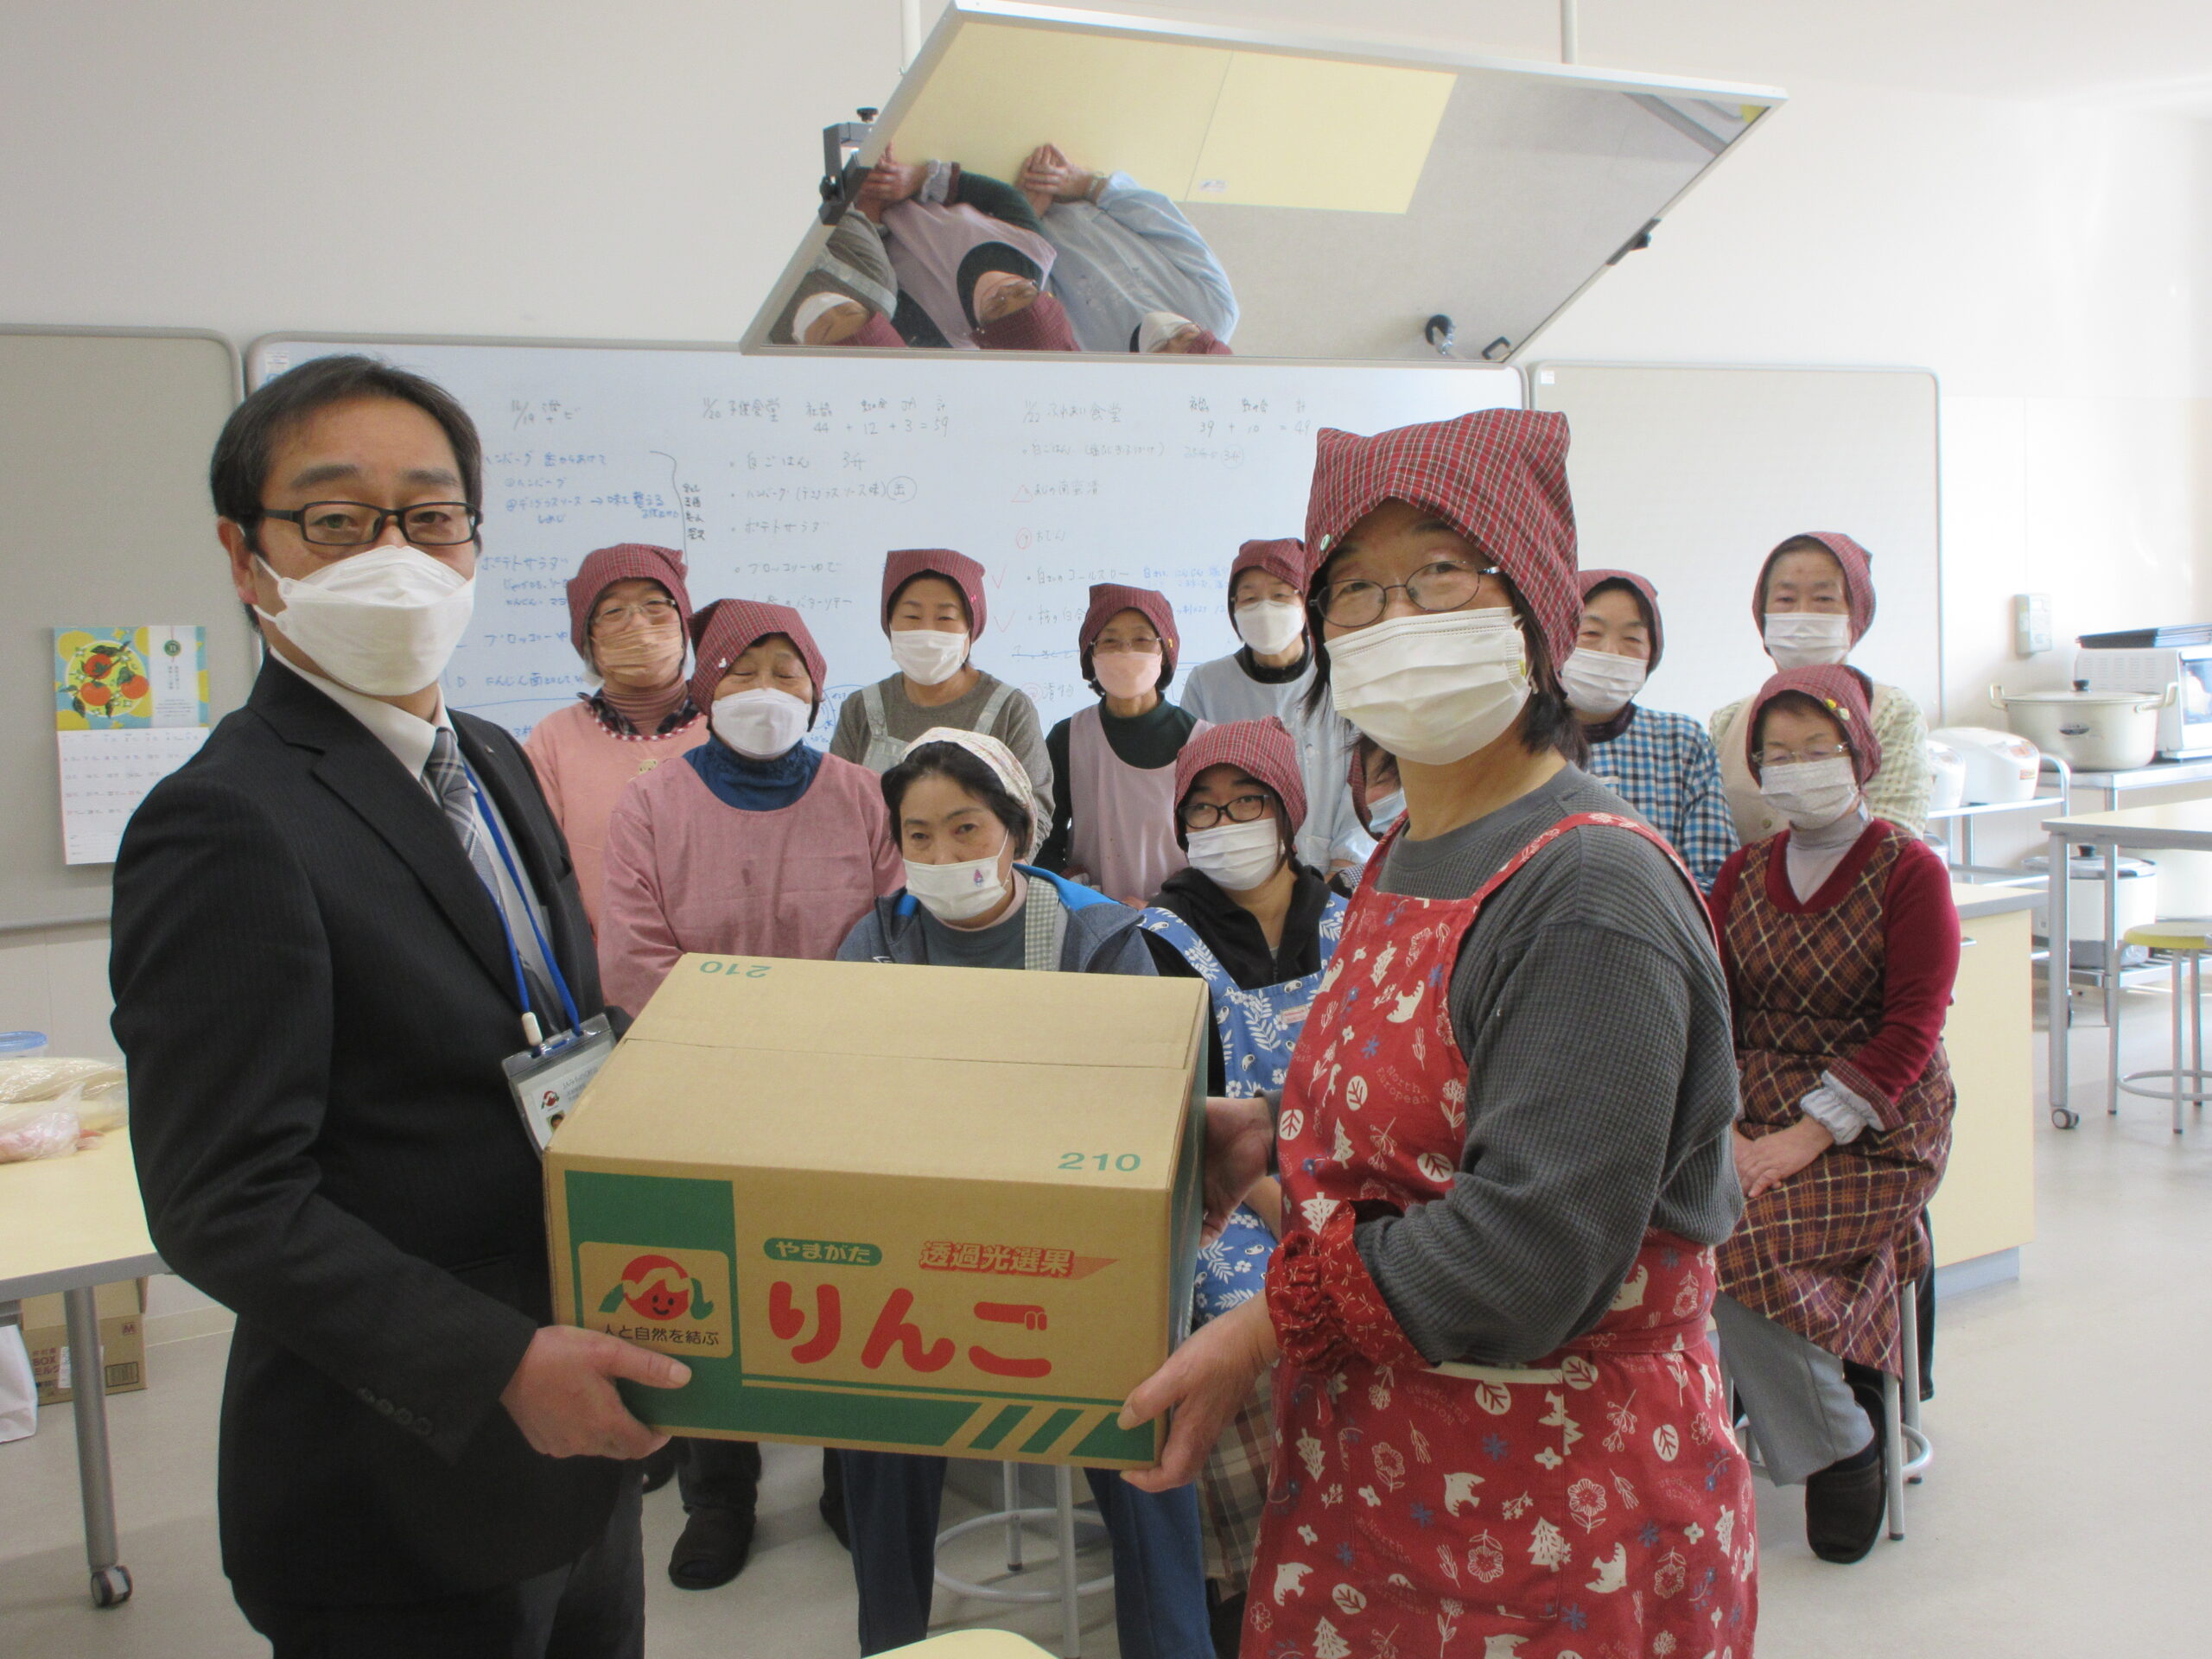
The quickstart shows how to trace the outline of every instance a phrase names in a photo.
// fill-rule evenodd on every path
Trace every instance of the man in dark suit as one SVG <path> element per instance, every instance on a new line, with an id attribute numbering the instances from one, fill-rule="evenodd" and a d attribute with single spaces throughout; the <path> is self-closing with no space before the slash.
<path id="1" fill-rule="evenodd" d="M 221 1417 L 219 1499 L 223 1560 L 241 1609 L 283 1656 L 637 1656 L 643 1651 L 638 1459 L 665 1441 L 625 1410 L 613 1379 L 681 1387 L 682 1364 L 599 1333 L 552 1325 L 538 1149 L 501 1069 L 525 1044 L 525 1012 L 550 1033 L 602 1009 L 592 944 L 565 846 L 519 747 L 497 726 L 446 708 L 438 677 L 469 616 L 481 494 L 480 448 L 467 413 L 429 381 L 354 356 L 308 362 L 254 392 L 226 425 L 211 469 L 220 537 L 270 651 L 249 701 L 138 809 L 115 868 L 112 938 L 113 1027 L 132 1073 L 134 1146 L 153 1239 L 171 1267 L 237 1313 Z"/>

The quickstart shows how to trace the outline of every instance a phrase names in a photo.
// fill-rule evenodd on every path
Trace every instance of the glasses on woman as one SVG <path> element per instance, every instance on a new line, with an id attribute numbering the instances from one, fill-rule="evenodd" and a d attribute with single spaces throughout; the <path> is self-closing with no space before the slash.
<path id="1" fill-rule="evenodd" d="M 1831 745 L 1817 745 L 1797 750 L 1777 747 L 1767 747 L 1759 751 L 1757 757 L 1762 767 L 1825 761 L 1848 758 L 1851 752 L 1847 747 Z"/>
<path id="2" fill-rule="evenodd" d="M 1158 636 L 1148 635 L 1128 639 L 1111 635 L 1100 638 L 1092 647 L 1094 656 L 1127 653 L 1141 654 L 1160 654 L 1163 644 Z"/>
<path id="3" fill-rule="evenodd" d="M 1403 591 L 1415 608 L 1430 613 L 1447 612 L 1466 607 L 1483 594 L 1485 582 L 1501 574 L 1496 567 L 1480 567 L 1453 561 L 1439 561 L 1417 570 L 1405 583 L 1384 584 L 1357 578 L 1324 586 L 1316 602 L 1325 622 L 1346 629 L 1368 626 L 1382 619 L 1392 594 Z"/>
<path id="4" fill-rule="evenodd" d="M 1267 815 L 1271 802 L 1266 795 L 1251 794 L 1234 798 L 1224 806 L 1197 802 L 1186 804 L 1180 810 L 1180 819 L 1186 829 L 1198 830 L 1214 828 L 1225 819 L 1236 823 L 1254 823 Z"/>
<path id="5" fill-rule="evenodd" d="M 671 599 L 647 599 L 635 603 L 613 603 L 601 609 L 592 617 L 591 632 L 595 635 L 610 635 L 624 631 L 632 620 L 641 619 L 648 626 L 655 628 L 676 623 L 680 618 L 680 609 Z"/>

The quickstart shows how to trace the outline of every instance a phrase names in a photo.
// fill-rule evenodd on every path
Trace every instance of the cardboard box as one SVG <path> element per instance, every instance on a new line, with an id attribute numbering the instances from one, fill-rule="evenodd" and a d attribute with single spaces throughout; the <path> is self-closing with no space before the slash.
<path id="1" fill-rule="evenodd" d="M 554 1138 L 545 1162 L 556 1317 L 680 1356 L 693 1370 L 681 1391 L 623 1386 L 639 1418 L 677 1433 L 1027 1461 L 1141 1467 L 1157 1458 L 1157 1426 L 1125 1433 L 1114 1422 L 1122 1400 L 1188 1331 L 1201 1202 L 1206 994 L 1198 981 L 693 956 L 681 960 Z"/>
<path id="2" fill-rule="evenodd" d="M 147 1387 L 143 1326 L 145 1282 L 142 1278 L 97 1286 L 94 1301 L 99 1316 L 106 1395 L 140 1390 Z M 63 1403 L 72 1399 L 75 1379 L 70 1376 L 66 1314 L 62 1295 L 56 1294 L 25 1298 L 21 1304 L 21 1321 L 41 1407 Z"/>

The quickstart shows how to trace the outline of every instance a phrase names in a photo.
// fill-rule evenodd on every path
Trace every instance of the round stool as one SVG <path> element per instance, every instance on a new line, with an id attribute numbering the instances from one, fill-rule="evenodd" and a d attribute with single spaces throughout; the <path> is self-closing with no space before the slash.
<path id="1" fill-rule="evenodd" d="M 1059 1584 L 1057 1588 L 1030 1591 L 981 1586 L 956 1578 L 939 1567 L 934 1580 L 939 1586 L 986 1601 L 1005 1604 L 1060 1603 L 1062 1613 L 1062 1659 L 1079 1659 L 1082 1641 L 1078 1598 L 1110 1592 L 1115 1580 L 1110 1573 L 1088 1581 L 1077 1580 L 1076 1533 L 1077 1523 L 1103 1531 L 1106 1523 L 1096 1513 L 1075 1508 L 1071 1467 L 1053 1465 L 1055 1502 L 1052 1507 L 1022 1507 L 1019 1488 L 1019 1464 L 1008 1460 L 1001 1465 L 1002 1508 L 956 1524 L 938 1535 L 938 1549 L 953 1538 L 995 1525 L 1006 1526 L 1006 1563 L 1010 1573 L 1024 1571 L 1021 1529 L 1027 1520 L 1052 1520 L 1055 1529 Z"/>
<path id="2" fill-rule="evenodd" d="M 2127 929 L 2124 943 L 2168 954 L 2172 971 L 2172 1063 L 2170 1069 L 2145 1070 L 2121 1075 L 2119 1071 L 2119 1019 L 2114 1017 L 2108 1033 L 2108 1074 L 2115 1080 L 2108 1111 L 2116 1115 L 2119 1092 L 2171 1099 L 2173 1134 L 2183 1133 L 2183 1103 L 2200 1105 L 2212 1096 L 2212 1078 L 2204 1069 L 2200 996 L 2202 958 L 2212 949 L 2212 925 L 2190 921 L 2161 921 Z M 2187 1027 L 2188 1065 L 2183 1065 L 2184 1016 Z"/>

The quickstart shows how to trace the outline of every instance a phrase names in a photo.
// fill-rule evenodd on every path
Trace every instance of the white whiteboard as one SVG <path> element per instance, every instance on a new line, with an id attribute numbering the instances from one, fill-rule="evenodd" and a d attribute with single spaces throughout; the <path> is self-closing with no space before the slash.
<path id="1" fill-rule="evenodd" d="M 454 703 L 522 733 L 582 690 L 563 585 L 589 550 L 628 540 L 686 547 L 696 603 L 728 595 L 790 604 L 803 613 L 827 658 L 830 683 L 811 741 L 826 746 L 842 696 L 893 671 L 878 610 L 883 554 L 893 548 L 950 546 L 982 562 L 992 584 L 977 664 L 1027 690 L 1048 726 L 1093 700 L 1077 673 L 1076 637 L 1091 582 L 1118 581 L 1166 591 L 1177 608 L 1185 669 L 1236 648 L 1224 604 L 1224 574 L 1243 540 L 1302 534 L 1317 428 L 1331 424 L 1361 433 L 1522 402 L 1518 372 L 1499 368 L 1257 366 L 1216 357 L 1182 364 L 963 360 L 898 356 L 749 357 L 717 348 L 267 338 L 251 348 L 249 385 L 314 356 L 362 349 L 424 374 L 453 391 L 478 422 L 486 449 L 486 516 L 474 622 L 444 682 Z"/>
<path id="2" fill-rule="evenodd" d="M 1850 660 L 1878 681 L 1905 689 L 1939 724 L 1942 697 L 1936 378 L 1928 371 L 1711 367 L 1537 363 L 1529 369 L 1531 407 L 1566 412 L 1573 431 L 1567 467 L 1577 512 L 1582 565 L 1631 569 L 1656 583 L 1666 629 L 1666 655 L 1641 702 L 1706 719 L 1722 704 L 1752 693 L 1773 671 L 1752 616 L 1751 589 L 1766 553 L 1793 533 L 1840 530 L 1869 549 L 1878 603 L 1873 626 Z"/>

